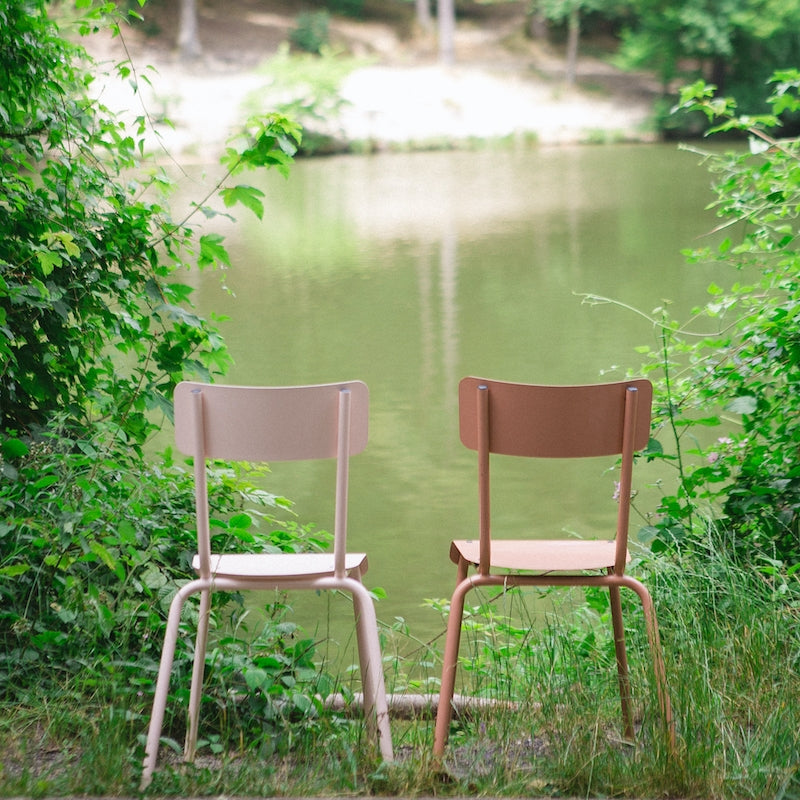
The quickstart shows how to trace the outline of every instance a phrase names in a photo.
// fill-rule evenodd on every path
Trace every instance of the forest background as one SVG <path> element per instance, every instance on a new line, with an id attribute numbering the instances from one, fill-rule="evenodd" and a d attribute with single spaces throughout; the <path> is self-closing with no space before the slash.
<path id="1" fill-rule="evenodd" d="M 670 320 L 663 309 L 650 315 L 662 346 L 641 355 L 658 388 L 653 439 L 644 457 L 661 463 L 668 479 L 658 508 L 646 511 L 651 555 L 636 567 L 646 575 L 660 609 L 681 745 L 678 754 L 665 748 L 647 691 L 638 696 L 640 730 L 634 748 L 617 741 L 612 639 L 594 624 L 608 617 L 607 602 L 592 593 L 565 622 L 519 628 L 495 614 L 490 600 L 472 611 L 469 667 L 481 694 L 523 704 L 521 713 L 490 712 L 458 721 L 446 777 L 429 761 L 430 721 L 425 715 L 395 724 L 403 758 L 395 765 L 378 765 L 357 718 L 328 711 L 324 699 L 350 686 L 314 662 L 314 643 L 295 627 L 283 597 L 268 605 L 263 629 L 220 639 L 209 664 L 202 757 L 194 768 L 174 763 L 157 777 L 153 791 L 167 794 L 325 792 L 674 795 L 701 797 L 790 797 L 800 795 L 798 582 L 800 287 L 796 239 L 800 176 L 796 141 L 784 137 L 798 114 L 800 77 L 793 63 L 792 5 L 747 4 L 715 15 L 692 4 L 674 6 L 683 25 L 643 4 L 609 13 L 581 8 L 584 28 L 623 44 L 613 54 L 647 51 L 635 21 L 649 18 L 665 37 L 649 65 L 665 92 L 679 76 L 695 81 L 671 100 L 721 133 L 736 136 L 731 152 L 710 158 L 724 240 L 712 250 L 686 252 L 688 258 L 718 263 L 721 275 L 689 321 Z M 204 231 L 203 220 L 217 213 L 203 197 L 186 217 L 172 218 L 165 171 L 141 169 L 154 119 L 147 110 L 124 122 L 92 94 L 100 69 L 78 43 L 77 33 L 106 30 L 127 41 L 129 20 L 147 25 L 146 9 L 82 2 L 54 9 L 45 3 L 13 0 L 0 9 L 0 169 L 0 333 L 2 434 L 0 552 L 0 669 L 3 794 L 121 794 L 135 791 L 167 603 L 187 574 L 194 536 L 191 475 L 171 451 L 146 457 L 147 442 L 171 414 L 171 389 L 186 375 L 208 379 L 224 374 L 228 356 L 213 322 L 194 314 L 184 270 L 229 267 L 223 240 Z M 326 534 L 296 523 L 286 499 L 264 492 L 260 476 L 228 464 L 211 474 L 217 545 L 293 550 L 326 546 Z M 246 120 L 222 155 L 227 172 L 216 188 L 225 206 L 261 214 L 260 192 L 241 181 L 246 168 L 275 168 L 289 175 L 303 134 L 287 114 L 269 112 Z M 181 733 L 192 646 L 186 642 L 179 654 L 165 748 Z M 738 107 L 705 83 L 715 70 L 730 85 L 761 72 L 751 99 Z M 649 685 L 641 626 L 634 621 L 630 631 L 636 686 Z M 118 58 L 110 68 L 125 81 L 158 81 L 143 66 Z M 289 30 L 310 31 L 313 22 L 342 12 L 314 7 Z M 395 687 L 420 688 L 401 659 L 393 666 Z M 569 15 L 550 16 L 553 44 L 567 40 Z M 220 623 L 242 617 L 236 598 L 214 610 Z M 699 36 L 711 16 L 724 54 Z M 745 285 L 737 279 L 743 267 L 759 277 Z M 439 656 L 432 645 L 421 659 L 435 665 Z M 414 635 L 388 627 L 384 637 Z"/>
<path id="2" fill-rule="evenodd" d="M 365 150 L 401 146 L 441 146 L 443 142 L 472 137 L 529 134 L 541 141 L 589 140 L 599 132 L 608 139 L 646 139 L 661 135 L 697 134 L 702 128 L 700 116 L 669 114 L 679 87 L 701 77 L 737 97 L 741 111 L 765 111 L 763 86 L 774 68 L 796 62 L 798 10 L 793 3 L 742 2 L 717 5 L 704 2 L 669 4 L 569 0 L 501 0 L 436 4 L 363 0 L 303 4 L 237 0 L 222 7 L 214 2 L 151 0 L 141 24 L 128 31 L 127 42 L 136 58 L 156 65 L 160 76 L 149 96 L 149 106 L 206 140 L 218 130 L 231 103 L 257 87 L 270 107 L 281 104 L 306 127 L 306 147 Z M 304 75 L 296 65 L 280 74 L 274 54 L 290 42 L 293 51 L 326 56 L 314 75 Z M 274 92 L 267 93 L 252 71 L 271 58 Z M 119 48 L 97 53 L 97 38 L 93 51 L 100 57 L 120 58 Z M 166 141 L 180 148 L 186 143 L 176 131 Z M 326 141 L 323 146 L 312 133 L 321 126 Z M 453 14 L 452 24 L 440 25 L 439 16 Z"/>

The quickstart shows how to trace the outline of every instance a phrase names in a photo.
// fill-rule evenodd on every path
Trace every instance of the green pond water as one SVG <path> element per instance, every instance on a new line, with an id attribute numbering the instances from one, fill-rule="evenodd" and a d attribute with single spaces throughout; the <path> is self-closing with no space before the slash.
<path id="1" fill-rule="evenodd" d="M 433 640 L 444 628 L 439 614 L 423 606 L 424 599 L 450 597 L 456 573 L 448 557 L 448 541 L 477 532 L 476 459 L 457 440 L 457 383 L 465 375 L 534 382 L 578 383 L 620 378 L 642 364 L 635 346 L 655 343 L 657 331 L 633 308 L 647 313 L 668 301 L 679 320 L 704 299 L 707 284 L 726 279 L 684 262 L 680 249 L 698 245 L 712 224 L 710 176 L 697 155 L 670 145 L 622 145 L 341 157 L 297 162 L 288 181 L 275 173 L 260 179 L 267 209 L 261 222 L 240 211 L 236 228 L 219 218 L 208 226 L 226 235 L 233 262 L 222 290 L 218 274 L 193 274 L 199 310 L 230 316 L 221 326 L 235 363 L 224 382 L 275 385 L 363 379 L 371 389 L 370 445 L 351 465 L 349 549 L 369 552 L 368 586 L 382 586 L 388 595 L 378 603 L 378 618 L 389 623 L 401 616 L 421 640 Z M 612 460 L 577 466 L 558 462 L 523 464 L 499 461 L 494 479 L 494 529 L 497 536 L 597 535 L 612 529 L 615 512 Z M 330 527 L 330 463 L 274 465 L 269 489 L 295 500 L 300 519 Z M 298 621 L 323 637 L 329 615 L 335 629 L 350 630 L 347 604 L 311 597 L 296 602 Z M 615 299 L 620 304 L 586 305 L 581 296 L 589 293 Z M 638 486 L 645 511 L 649 502 L 646 484 L 659 476 L 643 474 Z M 196 177 L 186 178 L 186 190 L 196 195 Z"/>

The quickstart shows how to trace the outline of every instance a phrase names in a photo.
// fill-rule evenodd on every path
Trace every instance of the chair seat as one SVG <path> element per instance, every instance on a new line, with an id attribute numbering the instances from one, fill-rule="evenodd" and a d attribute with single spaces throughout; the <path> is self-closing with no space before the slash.
<path id="1" fill-rule="evenodd" d="M 491 539 L 491 567 L 495 568 L 539 573 L 562 572 L 574 573 L 589 570 L 605 570 L 614 566 L 616 550 L 615 541 L 566 539 L 562 540 L 505 540 Z M 480 541 L 476 540 L 456 540 L 451 543 L 450 558 L 456 564 L 461 558 L 477 567 L 480 557 Z M 628 553 L 625 561 L 631 560 Z"/>
<path id="2" fill-rule="evenodd" d="M 325 577 L 334 574 L 334 553 L 249 553 L 211 554 L 211 573 L 217 577 L 229 577 L 243 579 L 251 578 L 255 580 L 274 577 L 280 579 Z M 345 557 L 345 568 L 347 572 L 357 571 L 362 576 L 368 569 L 367 557 L 365 553 L 347 553 Z M 199 571 L 199 556 L 195 555 L 192 564 L 194 570 Z"/>

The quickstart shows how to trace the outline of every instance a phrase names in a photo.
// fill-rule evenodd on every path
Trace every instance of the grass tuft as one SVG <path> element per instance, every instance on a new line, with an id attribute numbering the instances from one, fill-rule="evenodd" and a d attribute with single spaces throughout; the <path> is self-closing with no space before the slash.
<path id="1" fill-rule="evenodd" d="M 197 764 L 182 765 L 179 754 L 165 745 L 150 793 L 159 796 L 380 794 L 419 797 L 435 795 L 680 797 L 689 798 L 800 798 L 800 589 L 795 578 L 767 577 L 718 553 L 705 558 L 676 556 L 642 563 L 658 609 L 679 742 L 676 755 L 666 746 L 655 697 L 641 610 L 633 596 L 625 598 L 637 734 L 634 744 L 622 741 L 611 627 L 602 593 L 589 593 L 583 603 L 563 592 L 552 612 L 529 612 L 523 595 L 482 598 L 470 612 L 464 635 L 461 691 L 500 701 L 456 715 L 444 763 L 432 758 L 433 722 L 430 712 L 417 710 L 392 720 L 397 762 L 383 765 L 358 716 L 324 709 L 300 725 L 289 717 L 259 738 L 246 714 L 216 714 L 204 723 Z M 0 707 L 0 795 L 38 797 L 75 794 L 122 795 L 136 792 L 150 698 L 117 684 L 94 689 L 73 683 L 55 696 Z M 396 624 L 386 631 L 391 678 L 399 688 L 433 690 L 435 647 L 425 647 L 423 677 L 412 677 L 414 663 L 402 661 L 403 642 L 421 652 L 407 626 Z"/>

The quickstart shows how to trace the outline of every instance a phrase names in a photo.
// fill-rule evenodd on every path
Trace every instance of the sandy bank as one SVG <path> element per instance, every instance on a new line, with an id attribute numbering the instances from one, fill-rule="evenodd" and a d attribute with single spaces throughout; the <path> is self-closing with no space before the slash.
<path id="1" fill-rule="evenodd" d="M 595 85 L 592 90 L 565 86 L 559 75 L 561 65 L 552 54 L 494 58 L 501 45 L 490 39 L 476 59 L 474 45 L 469 49 L 472 57 L 447 68 L 431 58 L 400 59 L 378 53 L 375 64 L 355 70 L 344 79 L 340 89 L 344 104 L 337 117 L 328 121 L 326 131 L 342 141 L 368 143 L 371 149 L 445 145 L 467 140 L 520 137 L 546 144 L 651 139 L 652 95 L 631 79 L 624 80 L 619 91 L 606 81 L 622 75 L 596 59 L 582 58 L 578 71 L 584 85 Z M 246 118 L 245 99 L 269 83 L 249 59 L 224 63 L 208 58 L 196 64 L 182 64 L 167 49 L 131 46 L 132 59 L 140 75 L 136 92 L 129 82 L 108 77 L 98 81 L 97 93 L 111 109 L 128 112 L 133 118 L 145 113 L 153 123 L 148 146 L 167 150 L 173 157 L 215 160 L 227 139 Z M 126 57 L 117 40 L 93 41 L 93 55 L 109 65 Z M 165 116 L 173 122 L 172 128 L 157 121 Z M 270 110 L 267 92 L 263 108 Z"/>

